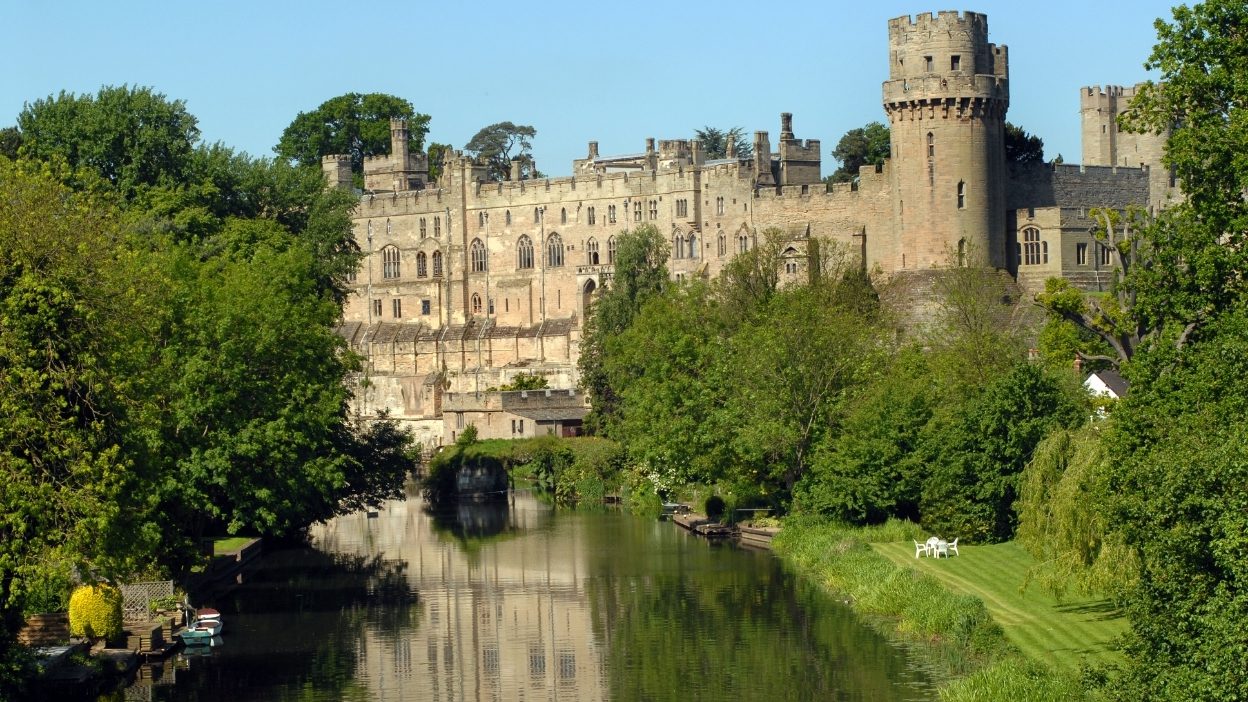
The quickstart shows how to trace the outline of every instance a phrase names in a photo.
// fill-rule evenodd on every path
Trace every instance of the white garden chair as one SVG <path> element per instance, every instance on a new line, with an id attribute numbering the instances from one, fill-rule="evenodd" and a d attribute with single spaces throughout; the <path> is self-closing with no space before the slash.
<path id="1" fill-rule="evenodd" d="M 939 558 L 942 554 L 947 559 L 949 556 L 949 543 L 943 540 L 939 540 L 936 545 L 935 550 L 935 557 Z"/>
<path id="2" fill-rule="evenodd" d="M 917 540 L 912 540 L 915 546 L 916 551 L 915 556 L 916 559 L 923 555 L 925 556 L 930 555 L 929 549 L 927 544 L 918 542 Z"/>
<path id="3" fill-rule="evenodd" d="M 960 557 L 960 552 L 958 550 L 958 538 L 956 538 L 951 542 L 947 545 L 948 551 L 952 551 L 954 555 L 959 555 Z"/>

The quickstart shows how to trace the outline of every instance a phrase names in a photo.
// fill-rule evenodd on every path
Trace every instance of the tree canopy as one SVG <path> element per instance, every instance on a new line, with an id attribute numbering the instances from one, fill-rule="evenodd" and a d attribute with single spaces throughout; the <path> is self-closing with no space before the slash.
<path id="1" fill-rule="evenodd" d="M 484 127 L 475 134 L 464 147 L 465 151 L 484 162 L 488 167 L 488 177 L 496 182 L 509 179 L 512 159 L 521 160 L 521 178 L 540 177 L 535 172 L 531 152 L 533 139 L 536 135 L 536 131 L 532 126 L 518 125 L 505 121 Z"/>
<path id="2" fill-rule="evenodd" d="M 191 154 L 200 136 L 196 118 L 187 112 L 183 100 L 170 100 L 148 87 L 105 86 L 94 95 L 77 95 L 65 92 L 26 104 L 18 117 L 22 155 L 38 160 L 62 159 L 72 167 L 88 169 L 107 180 L 124 196 L 129 197 L 143 187 L 176 183 L 184 176 Z"/>
<path id="3" fill-rule="evenodd" d="M 1106 689 L 1108 698 L 1126 700 L 1222 700 L 1248 697 L 1248 680 L 1241 674 L 1248 635 L 1235 613 L 1248 609 L 1248 577 L 1244 570 L 1248 464 L 1242 459 L 1248 449 L 1248 394 L 1241 379 L 1248 368 L 1248 260 L 1243 247 L 1248 210 L 1242 194 L 1248 183 L 1242 161 L 1248 146 L 1248 125 L 1242 107 L 1248 97 L 1247 7 L 1241 2 L 1210 0 L 1199 5 L 1174 8 L 1172 21 L 1157 21 L 1158 40 L 1147 66 L 1161 71 L 1161 82 L 1142 87 L 1121 122 L 1125 129 L 1170 134 L 1163 160 L 1180 179 L 1186 199 L 1151 216 L 1104 217 L 1105 237 L 1127 264 L 1112 297 L 1102 301 L 1101 313 L 1072 291 L 1051 284 L 1047 303 L 1068 318 L 1100 322 L 1106 342 L 1126 333 L 1115 349 L 1131 388 L 1093 431 L 1055 437 L 1026 471 L 1021 534 L 1042 564 L 1040 582 L 1069 582 L 1110 591 L 1132 620 L 1124 645 L 1128 664 Z"/>
<path id="4" fill-rule="evenodd" d="M 1023 128 L 1006 121 L 1005 126 L 1005 155 L 1007 164 L 1017 164 L 1042 163 L 1044 159 L 1043 142 L 1039 137 L 1028 133 Z"/>
<path id="5" fill-rule="evenodd" d="M 412 104 L 405 99 L 384 93 L 348 93 L 327 100 L 310 112 L 300 112 L 284 131 L 274 150 L 279 156 L 305 166 L 319 167 L 322 156 L 334 154 L 350 154 L 353 173 L 362 174 L 364 157 L 388 154 L 391 147 L 390 118 L 406 118 L 409 132 L 409 148 L 412 153 L 422 151 L 430 117 L 416 112 Z"/>
<path id="6" fill-rule="evenodd" d="M 890 154 L 890 129 L 880 122 L 871 122 L 863 127 L 852 129 L 841 137 L 831 155 L 840 163 L 838 169 L 828 177 L 828 182 L 850 182 L 857 179 L 861 167 L 869 165 L 880 167 Z"/>
<path id="7" fill-rule="evenodd" d="M 0 559 L 0 697 L 9 697 L 11 642 L 23 610 L 72 582 L 184 573 L 197 561 L 199 537 L 232 533 L 290 535 L 319 520 L 398 496 L 411 463 L 409 436 L 385 418 L 359 424 L 349 416 L 347 378 L 358 363 L 336 332 L 347 274 L 359 262 L 350 227 L 351 193 L 325 188 L 319 171 L 245 156 L 219 145 L 194 145 L 193 120 L 175 103 L 144 89 L 104 89 L 98 98 L 66 96 L 27 107 L 18 159 L 0 162 L 0 359 Z"/>
<path id="8" fill-rule="evenodd" d="M 695 130 L 696 138 L 701 144 L 705 159 L 720 159 L 727 158 L 729 145 L 733 146 L 736 157 L 740 159 L 747 159 L 753 157 L 753 146 L 747 138 L 745 131 L 740 127 L 733 127 L 725 131 L 708 125 L 704 128 Z"/>

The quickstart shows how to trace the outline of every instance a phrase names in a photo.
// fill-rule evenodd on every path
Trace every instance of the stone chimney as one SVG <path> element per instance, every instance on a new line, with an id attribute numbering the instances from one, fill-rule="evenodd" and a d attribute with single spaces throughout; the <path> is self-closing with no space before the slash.
<path id="1" fill-rule="evenodd" d="M 510 168 L 509 181 L 517 181 L 521 180 L 522 170 L 522 160 L 519 158 L 513 158 L 510 162 Z"/>
<path id="2" fill-rule="evenodd" d="M 704 154 L 700 140 L 696 139 L 689 140 L 691 156 L 691 163 L 695 166 L 700 166 L 704 164 L 705 160 Z"/>
<path id="3" fill-rule="evenodd" d="M 771 169 L 771 153 L 768 133 L 764 131 L 756 131 L 754 141 L 754 157 L 755 183 L 760 186 L 772 186 L 776 184 Z"/>
<path id="4" fill-rule="evenodd" d="M 785 112 L 780 114 L 781 120 L 781 128 L 780 139 L 781 141 L 794 139 L 794 136 L 792 126 L 792 113 Z"/>
<path id="5" fill-rule="evenodd" d="M 597 141 L 590 141 L 588 144 L 588 159 L 592 160 L 598 158 L 599 154 L 599 145 Z"/>

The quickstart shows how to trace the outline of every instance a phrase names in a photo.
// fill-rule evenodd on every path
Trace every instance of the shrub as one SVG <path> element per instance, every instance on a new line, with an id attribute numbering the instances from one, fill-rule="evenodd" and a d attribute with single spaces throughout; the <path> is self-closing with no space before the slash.
<path id="1" fill-rule="evenodd" d="M 704 507 L 704 512 L 709 519 L 718 520 L 724 514 L 725 508 L 725 502 L 723 498 L 717 495 L 712 495 L 705 500 Z"/>
<path id="2" fill-rule="evenodd" d="M 70 597 L 69 608 L 69 619 L 71 635 L 92 639 L 112 639 L 122 634 L 122 595 L 118 589 L 108 584 L 79 586 Z"/>

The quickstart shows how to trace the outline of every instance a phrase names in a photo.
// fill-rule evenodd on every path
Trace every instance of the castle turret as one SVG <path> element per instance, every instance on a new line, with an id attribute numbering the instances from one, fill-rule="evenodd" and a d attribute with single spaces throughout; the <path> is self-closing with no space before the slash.
<path id="1" fill-rule="evenodd" d="M 409 131 L 405 119 L 392 117 L 390 121 L 391 141 L 391 148 L 390 155 L 393 161 L 399 168 L 406 169 L 408 161 L 409 149 Z"/>
<path id="2" fill-rule="evenodd" d="M 1083 164 L 1095 166 L 1149 167 L 1150 196 L 1149 205 L 1159 210 L 1181 196 L 1170 170 L 1162 162 L 1170 132 L 1150 133 L 1120 132 L 1117 119 L 1127 111 L 1141 86 L 1137 85 L 1130 87 L 1107 85 L 1081 88 L 1080 101 Z"/>
<path id="3" fill-rule="evenodd" d="M 1008 106 L 1008 49 L 988 43 L 987 16 L 977 13 L 939 12 L 889 20 L 890 79 L 883 84 L 883 103 L 890 122 L 896 249 L 878 251 L 892 269 L 936 268 L 948 265 L 952 257 L 974 252 L 995 267 L 1006 267 L 1005 234 L 1004 119 Z"/>
<path id="4" fill-rule="evenodd" d="M 351 165 L 351 156 L 343 154 L 334 154 L 322 157 L 322 170 L 328 187 L 350 189 L 353 184 L 353 177 Z"/>

